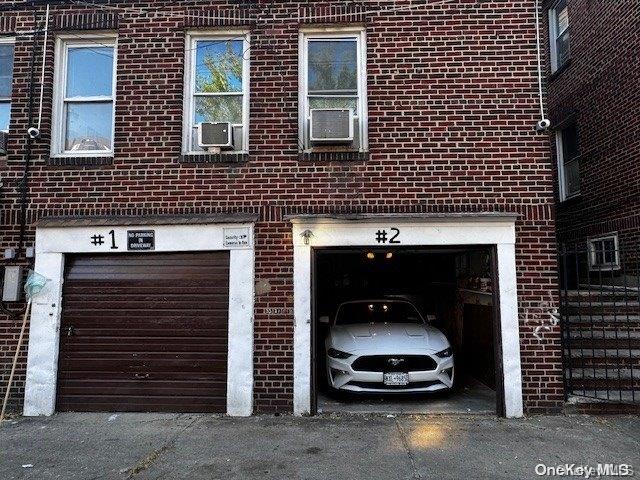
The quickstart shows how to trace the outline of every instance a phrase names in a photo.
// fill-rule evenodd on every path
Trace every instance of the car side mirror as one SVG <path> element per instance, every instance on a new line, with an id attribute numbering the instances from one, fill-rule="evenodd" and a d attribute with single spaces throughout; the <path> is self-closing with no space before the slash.
<path id="1" fill-rule="evenodd" d="M 329 316 L 322 316 L 320 317 L 319 318 L 319 323 L 322 324 L 328 325 L 330 321 Z"/>

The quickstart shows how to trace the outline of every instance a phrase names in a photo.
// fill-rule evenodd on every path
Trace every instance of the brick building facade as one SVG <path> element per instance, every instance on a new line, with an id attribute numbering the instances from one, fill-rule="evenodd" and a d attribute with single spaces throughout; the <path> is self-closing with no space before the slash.
<path id="1" fill-rule="evenodd" d="M 557 269 L 554 212 L 554 173 L 547 136 L 535 131 L 538 112 L 535 1 L 425 1 L 306 2 L 277 1 L 229 2 L 180 1 L 128 2 L 58 2 L 51 6 L 44 72 L 44 95 L 40 138 L 30 141 L 24 131 L 38 120 L 43 34 L 31 35 L 31 30 L 44 28 L 44 4 L 1 11 L 0 34 L 15 41 L 8 156 L 1 160 L 0 247 L 16 249 L 17 257 L 3 263 L 32 265 L 24 256 L 28 245 L 36 248 L 36 270 L 51 267 L 43 263 L 52 237 L 35 237 L 36 226 L 65 235 L 64 226 L 111 229 L 123 224 L 144 225 L 156 218 L 156 224 L 199 223 L 228 223 L 231 215 L 242 215 L 241 224 L 252 224 L 255 245 L 253 325 L 252 412 L 306 412 L 295 405 L 295 379 L 305 377 L 295 364 L 299 305 L 294 293 L 294 245 L 300 242 L 290 222 L 300 216 L 344 218 L 358 214 L 388 223 L 391 218 L 413 229 L 412 217 L 427 226 L 434 222 L 472 222 L 488 214 L 515 221 L 515 268 L 517 283 L 517 329 L 502 332 L 521 349 L 505 353 L 506 362 L 516 361 L 525 412 L 557 411 L 564 402 L 559 328 L 549 324 L 538 334 L 557 298 Z M 188 34 L 200 32 L 247 32 L 250 49 L 248 147 L 241 153 L 187 153 L 184 148 L 185 62 Z M 328 30 L 364 32 L 366 60 L 364 108 L 367 141 L 356 148 L 306 148 L 299 134 L 301 32 Z M 104 156 L 53 155 L 56 42 L 65 38 L 78 39 L 100 31 L 117 37 L 113 154 Z M 0 381 L 6 382 L 20 321 L 0 313 Z M 23 404 L 28 356 L 38 362 L 34 346 L 20 356 L 14 406 Z M 59 308 L 47 314 L 42 304 L 32 318 L 30 345 L 36 344 L 33 319 L 60 316 Z M 7 304 L 7 308 L 19 313 L 21 303 Z M 89 242 L 76 252 L 93 252 Z M 510 306 L 499 306 L 507 317 Z M 21 243 L 21 222 L 24 218 L 24 237 Z M 27 149 L 32 150 L 27 170 Z"/>
<path id="2" fill-rule="evenodd" d="M 550 115 L 557 131 L 574 127 L 575 131 L 570 134 L 576 140 L 577 181 L 573 191 L 561 196 L 558 211 L 558 235 L 561 242 L 587 244 L 588 240 L 613 234 L 617 236 L 619 252 L 618 266 L 624 266 L 629 277 L 637 276 L 640 245 L 640 170 L 638 146 L 637 83 L 640 76 L 637 53 L 640 40 L 637 28 L 640 8 L 637 2 L 593 2 L 574 0 L 567 2 L 570 38 L 568 59 L 555 71 L 548 70 L 550 76 L 548 86 Z M 622 272 L 609 272 L 614 282 Z M 547 2 L 547 7 L 553 7 L 554 2 Z"/>
<path id="3" fill-rule="evenodd" d="M 552 146 L 558 180 L 557 228 L 559 241 L 564 333 L 566 339 L 567 395 L 598 399 L 588 406 L 583 398 L 580 402 L 584 408 L 622 412 L 638 410 L 638 332 L 640 324 L 640 170 L 638 142 L 638 82 L 640 78 L 640 66 L 638 61 L 640 4 L 634 1 L 622 2 L 569 0 L 544 2 L 550 39 L 548 81 L 549 114 L 553 124 Z"/>

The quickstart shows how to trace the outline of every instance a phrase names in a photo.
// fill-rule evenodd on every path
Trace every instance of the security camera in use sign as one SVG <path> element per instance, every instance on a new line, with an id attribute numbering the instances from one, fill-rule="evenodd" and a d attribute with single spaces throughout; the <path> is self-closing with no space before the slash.
<path id="1" fill-rule="evenodd" d="M 139 251 L 154 250 L 155 246 L 155 231 L 151 230 L 130 231 L 127 231 L 127 246 L 128 250 L 133 251 Z"/>

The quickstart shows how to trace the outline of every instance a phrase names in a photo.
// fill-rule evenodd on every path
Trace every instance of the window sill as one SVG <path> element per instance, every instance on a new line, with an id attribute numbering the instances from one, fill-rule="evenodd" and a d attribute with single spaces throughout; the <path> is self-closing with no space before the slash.
<path id="1" fill-rule="evenodd" d="M 180 163 L 187 164 L 237 164 L 249 162 L 249 153 L 243 152 L 232 152 L 230 153 L 183 153 L 180 157 Z"/>
<path id="2" fill-rule="evenodd" d="M 595 266 L 591 265 L 589 268 L 590 272 L 613 272 L 621 270 L 621 266 L 617 265 L 607 266 Z"/>
<path id="3" fill-rule="evenodd" d="M 559 67 L 549 75 L 549 81 L 553 81 L 554 80 L 558 77 L 566 70 L 571 66 L 572 60 L 571 58 L 568 58 L 563 65 Z"/>
<path id="4" fill-rule="evenodd" d="M 47 165 L 52 166 L 98 166 L 113 165 L 113 156 L 56 156 L 54 157 L 50 157 L 47 161 Z"/>
<path id="5" fill-rule="evenodd" d="M 311 162 L 342 162 L 340 163 L 349 162 L 366 162 L 369 158 L 369 152 L 351 151 L 313 151 L 309 152 L 300 152 L 298 156 L 300 161 Z"/>

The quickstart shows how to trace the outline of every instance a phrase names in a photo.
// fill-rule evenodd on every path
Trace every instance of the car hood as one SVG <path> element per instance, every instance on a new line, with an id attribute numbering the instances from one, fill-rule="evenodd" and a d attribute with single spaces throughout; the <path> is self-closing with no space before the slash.
<path id="1" fill-rule="evenodd" d="M 386 354 L 409 353 L 415 350 L 427 351 L 434 353 L 446 349 L 451 345 L 443 333 L 433 326 L 410 323 L 394 324 L 375 323 L 373 324 L 358 324 L 333 326 L 330 331 L 330 343 L 333 348 L 351 353 L 359 353 L 368 352 L 378 354 Z"/>

